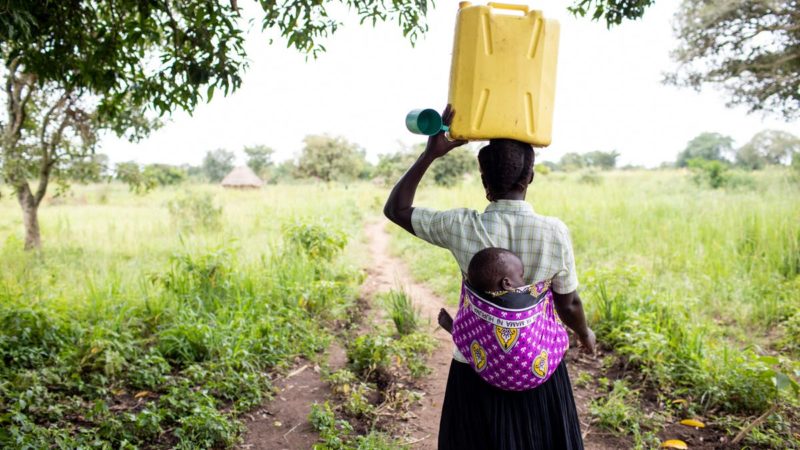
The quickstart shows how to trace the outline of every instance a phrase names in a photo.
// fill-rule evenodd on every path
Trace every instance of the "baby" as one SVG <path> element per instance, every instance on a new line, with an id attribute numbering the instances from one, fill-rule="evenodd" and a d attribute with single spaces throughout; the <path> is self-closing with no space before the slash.
<path id="1" fill-rule="evenodd" d="M 500 248 L 490 247 L 480 251 L 473 256 L 469 263 L 467 277 L 469 285 L 478 293 L 482 295 L 501 297 L 502 306 L 517 309 L 531 304 L 532 298 L 528 293 L 520 293 L 515 290 L 526 285 L 523 279 L 524 267 L 520 258 L 511 251 Z M 438 314 L 438 324 L 448 332 L 452 334 L 453 318 L 443 307 Z"/>

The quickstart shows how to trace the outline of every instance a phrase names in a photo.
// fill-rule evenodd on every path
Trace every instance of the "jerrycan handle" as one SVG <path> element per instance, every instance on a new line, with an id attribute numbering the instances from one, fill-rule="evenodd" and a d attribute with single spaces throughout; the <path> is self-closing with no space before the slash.
<path id="1" fill-rule="evenodd" d="M 529 12 L 529 8 L 527 5 L 513 4 L 501 3 L 493 2 L 489 2 L 488 5 L 490 8 L 503 9 L 520 11 L 527 15 Z"/>

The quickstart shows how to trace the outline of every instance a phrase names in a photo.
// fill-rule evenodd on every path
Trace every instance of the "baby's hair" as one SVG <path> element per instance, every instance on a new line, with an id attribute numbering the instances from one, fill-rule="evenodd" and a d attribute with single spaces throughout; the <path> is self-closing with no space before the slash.
<path id="1" fill-rule="evenodd" d="M 483 179 L 486 183 L 487 195 L 490 200 L 514 190 L 524 190 L 531 181 L 535 159 L 534 151 L 531 145 L 519 141 L 508 139 L 492 139 L 489 144 L 481 149 L 478 154 L 478 158 Z"/>
<path id="2" fill-rule="evenodd" d="M 513 259 L 519 260 L 522 266 L 520 258 L 514 253 L 508 250 L 502 248 L 490 247 L 477 252 L 470 261 L 467 275 L 469 283 L 476 291 L 485 292 L 498 291 L 501 279 L 508 276 L 511 269 L 509 262 Z"/>

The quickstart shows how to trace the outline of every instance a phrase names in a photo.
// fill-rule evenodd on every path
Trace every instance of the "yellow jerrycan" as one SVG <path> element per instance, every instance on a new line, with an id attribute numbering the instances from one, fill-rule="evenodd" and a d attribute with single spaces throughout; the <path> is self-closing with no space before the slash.
<path id="1" fill-rule="evenodd" d="M 455 31 L 449 90 L 449 101 L 456 113 L 449 133 L 453 139 L 482 140 L 494 138 L 508 138 L 526 142 L 538 147 L 546 147 L 551 141 L 559 33 L 558 21 L 543 18 L 541 11 L 531 10 L 526 6 L 498 3 L 474 6 L 469 2 L 460 2 Z"/>

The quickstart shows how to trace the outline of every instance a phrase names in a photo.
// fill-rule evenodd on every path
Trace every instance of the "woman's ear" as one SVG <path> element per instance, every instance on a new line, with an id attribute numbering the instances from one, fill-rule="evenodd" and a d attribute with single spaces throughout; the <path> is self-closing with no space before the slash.
<path id="1" fill-rule="evenodd" d="M 482 172 L 481 175 L 481 179 L 486 195 L 487 200 L 491 202 L 492 201 L 494 201 L 491 192 L 489 191 L 485 177 L 485 176 Z"/>

